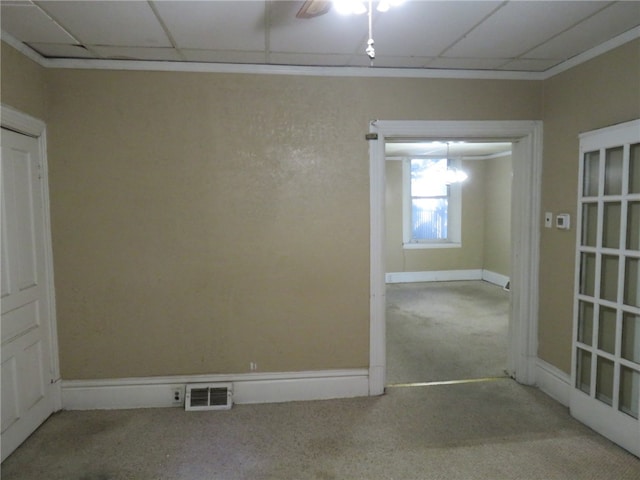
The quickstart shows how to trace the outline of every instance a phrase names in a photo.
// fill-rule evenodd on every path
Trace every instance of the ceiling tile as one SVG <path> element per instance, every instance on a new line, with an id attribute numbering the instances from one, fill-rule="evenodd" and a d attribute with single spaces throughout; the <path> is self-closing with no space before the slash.
<path id="1" fill-rule="evenodd" d="M 596 46 L 640 24 L 640 2 L 634 1 L 632 2 L 618 2 L 614 4 L 576 26 L 526 54 L 525 58 L 556 58 L 565 60 Z"/>
<path id="2" fill-rule="evenodd" d="M 65 28 L 85 44 L 111 46 L 126 46 L 171 47 L 170 42 L 148 3 L 140 1 L 65 1 L 45 1 L 37 4 L 55 19 Z"/>
<path id="3" fill-rule="evenodd" d="M 30 43 L 29 46 L 45 57 L 52 58 L 99 58 L 81 45 L 43 43 Z"/>
<path id="4" fill-rule="evenodd" d="M 460 38 L 490 13 L 498 7 L 502 2 L 481 1 L 420 1 L 418 2 L 407 2 L 384 13 L 376 13 L 376 22 L 373 28 L 373 37 L 375 41 L 376 50 L 381 54 L 400 55 L 407 57 L 411 56 L 434 57 L 439 55 L 447 47 Z M 362 28 L 366 29 L 366 20 Z"/>
<path id="5" fill-rule="evenodd" d="M 208 50 L 182 49 L 181 52 L 187 61 L 193 62 L 218 63 L 260 64 L 265 64 L 265 53 L 261 51 L 218 51 Z"/>
<path id="6" fill-rule="evenodd" d="M 324 15 L 309 19 L 295 18 L 303 0 L 181 1 L 176 0 L 122 1 L 89 0 L 57 1 L 0 0 L 2 32 L 28 44 L 48 58 L 93 58 L 263 64 L 371 67 L 371 63 L 365 52 L 368 35 L 368 15 L 342 16 L 333 9 Z M 478 70 L 546 71 L 559 63 L 599 45 L 640 24 L 640 0 L 622 1 L 593 1 L 411 0 L 384 13 L 374 12 L 373 32 L 376 54 L 374 67 L 429 69 Z"/>
<path id="7" fill-rule="evenodd" d="M 176 43 L 178 48 L 189 49 L 234 50 L 246 50 L 253 51 L 265 49 L 265 1 L 241 1 L 237 2 L 229 1 L 157 1 L 154 5 L 163 21 L 169 30 Z"/>
<path id="8" fill-rule="evenodd" d="M 357 50 L 360 44 L 368 38 L 368 24 L 367 17 L 362 15 L 342 16 L 332 9 L 325 15 L 309 19 L 299 19 L 295 17 L 295 10 L 290 17 L 280 16 L 277 22 L 273 22 L 270 31 L 270 47 L 271 51 L 294 53 L 315 53 L 350 54 Z"/>
<path id="9" fill-rule="evenodd" d="M 113 47 L 91 46 L 91 49 L 105 59 L 114 59 L 135 60 L 137 59 L 153 61 L 180 61 L 183 59 L 176 50 L 172 48 L 136 47 Z"/>
<path id="10" fill-rule="evenodd" d="M 78 43 L 72 37 L 51 18 L 35 5 L 29 2 L 25 2 L 20 4 L 14 3 L 10 4 L 2 3 L 0 13 L 2 30 L 8 33 L 20 41 L 27 42 L 70 44 Z"/>
<path id="11" fill-rule="evenodd" d="M 491 16 L 444 54 L 448 57 L 511 58 L 517 57 L 606 6 L 608 2 L 584 1 L 563 1 L 547 2 L 541 7 L 542 2 L 528 1 L 514 1 L 508 3 Z"/>

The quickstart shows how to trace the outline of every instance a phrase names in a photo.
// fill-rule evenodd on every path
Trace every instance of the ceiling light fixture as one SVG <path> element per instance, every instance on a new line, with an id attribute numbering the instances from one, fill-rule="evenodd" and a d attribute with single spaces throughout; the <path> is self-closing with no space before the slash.
<path id="1" fill-rule="evenodd" d="M 373 0 L 369 0 L 366 2 L 355 0 L 333 0 L 333 4 L 337 12 L 341 14 L 354 14 L 358 15 L 366 13 L 368 14 L 368 19 L 369 35 L 365 51 L 371 61 L 371 66 L 375 57 L 375 52 L 372 28 Z M 401 4 L 405 0 L 378 0 L 376 10 L 380 12 L 387 12 L 391 6 L 396 6 Z"/>
<path id="2" fill-rule="evenodd" d="M 354 0 L 333 0 L 333 5 L 337 12 L 344 15 L 354 14 L 359 15 L 367 12 L 367 8 L 364 3 L 365 2 Z"/>
<path id="3" fill-rule="evenodd" d="M 445 182 L 448 186 L 454 183 L 461 183 L 465 181 L 469 176 L 462 170 L 461 170 L 447 166 L 447 169 L 445 173 Z M 447 153 L 446 157 L 447 161 L 447 164 L 449 164 L 451 160 L 450 155 L 450 142 L 447 142 Z"/>

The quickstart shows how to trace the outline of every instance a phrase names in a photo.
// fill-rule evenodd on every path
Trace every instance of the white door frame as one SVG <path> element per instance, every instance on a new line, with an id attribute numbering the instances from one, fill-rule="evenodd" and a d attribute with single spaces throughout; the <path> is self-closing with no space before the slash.
<path id="1" fill-rule="evenodd" d="M 3 104 L 0 104 L 0 126 L 37 139 L 41 164 L 40 176 L 44 179 L 41 183 L 42 187 L 43 213 L 45 242 L 45 265 L 48 287 L 46 291 L 48 299 L 50 325 L 49 332 L 51 377 L 54 411 L 60 410 L 62 406 L 60 371 L 59 364 L 58 344 L 53 269 L 53 259 L 51 233 L 47 153 L 47 133 L 46 124 L 42 121 Z"/>
<path id="2" fill-rule="evenodd" d="M 537 356 L 538 314 L 538 279 L 539 257 L 541 177 L 542 166 L 543 128 L 542 121 L 375 121 L 370 124 L 370 133 L 377 134 L 377 140 L 370 140 L 370 346 L 369 395 L 379 395 L 384 393 L 386 372 L 385 277 L 385 141 L 386 137 L 428 138 L 433 139 L 460 138 L 482 141 L 499 139 L 513 142 L 513 172 L 511 230 L 512 234 L 511 269 L 511 296 L 507 369 L 510 375 L 522 384 L 531 385 L 535 384 L 535 368 Z"/>

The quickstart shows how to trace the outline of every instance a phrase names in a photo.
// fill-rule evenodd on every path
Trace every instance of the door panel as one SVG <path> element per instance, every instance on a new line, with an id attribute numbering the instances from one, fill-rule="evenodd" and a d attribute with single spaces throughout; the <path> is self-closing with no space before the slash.
<path id="1" fill-rule="evenodd" d="M 640 120 L 583 134 L 580 143 L 580 179 L 578 214 L 573 355 L 573 385 L 570 402 L 572 415 L 640 457 L 640 429 L 639 408 L 640 386 L 640 247 L 638 239 L 640 227 L 640 190 L 637 185 L 640 166 Z"/>
<path id="2" fill-rule="evenodd" d="M 45 256 L 46 237 L 45 233 L 43 192 L 40 175 L 39 145 L 37 139 L 2 129 L 1 162 L 1 224 L 2 298 L 0 336 L 1 340 L 2 380 L 1 406 L 2 456 L 3 460 L 43 422 L 53 411 L 53 401 L 51 353 L 51 331 Z"/>

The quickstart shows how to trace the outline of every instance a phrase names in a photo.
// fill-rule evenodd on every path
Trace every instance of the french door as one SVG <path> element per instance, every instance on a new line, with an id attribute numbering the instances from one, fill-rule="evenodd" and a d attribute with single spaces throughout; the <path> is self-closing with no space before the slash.
<path id="1" fill-rule="evenodd" d="M 578 206 L 572 381 L 570 408 L 573 416 L 636 455 L 640 457 L 640 423 L 639 419 L 640 389 L 640 120 L 585 133 L 580 136 L 580 176 Z"/>

